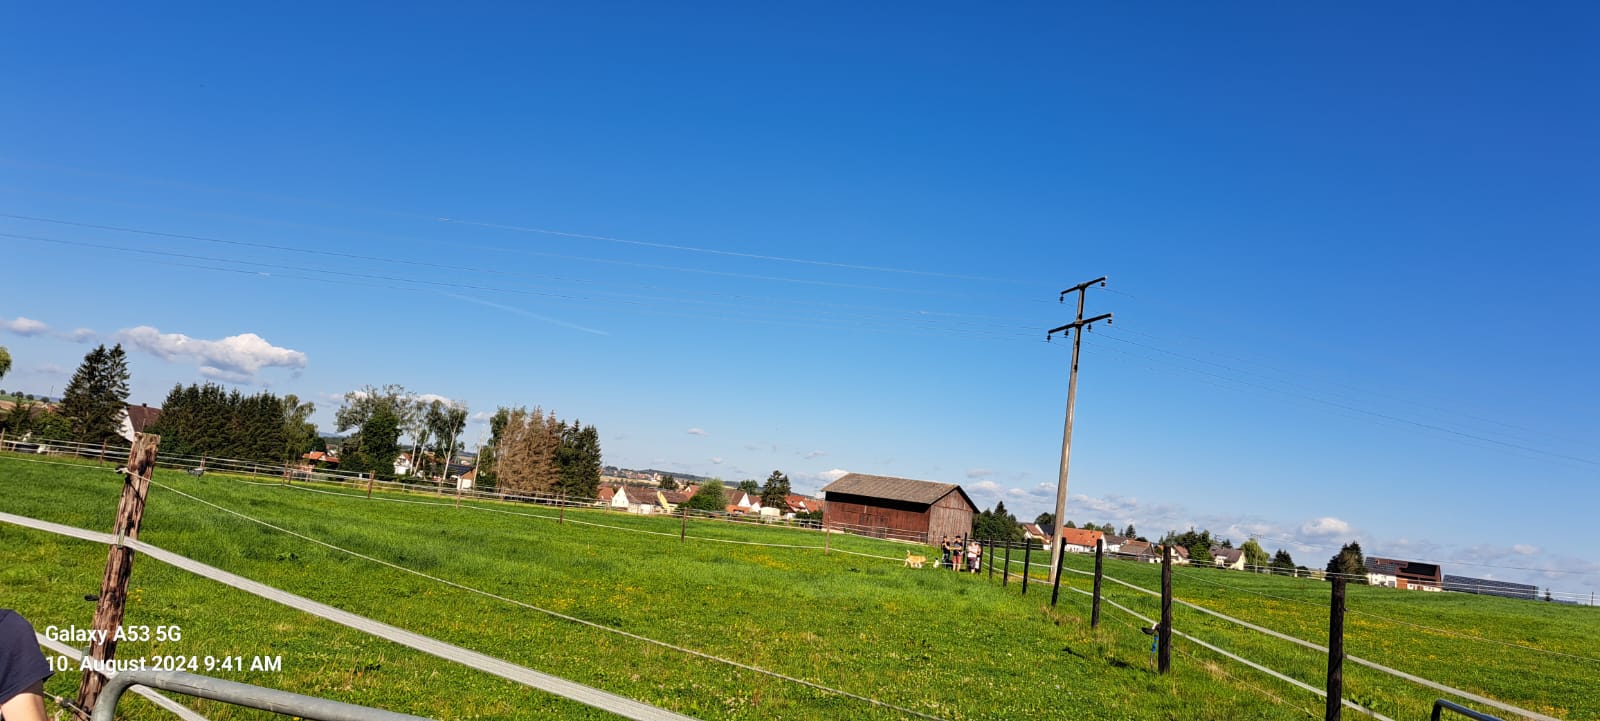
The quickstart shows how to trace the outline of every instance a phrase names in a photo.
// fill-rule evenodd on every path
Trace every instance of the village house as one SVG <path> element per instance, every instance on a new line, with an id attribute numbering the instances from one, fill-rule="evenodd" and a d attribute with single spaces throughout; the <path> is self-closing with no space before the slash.
<path id="1" fill-rule="evenodd" d="M 1051 534 L 1044 529 L 1040 525 L 1033 523 L 1021 524 L 1023 531 L 1023 538 L 1025 543 L 1030 542 L 1035 542 L 1039 544 L 1042 549 L 1047 551 L 1051 550 L 1051 545 L 1052 539 Z"/>
<path id="2" fill-rule="evenodd" d="M 1243 550 L 1236 548 L 1226 548 L 1219 546 L 1214 546 L 1209 549 L 1213 559 L 1213 563 L 1216 567 L 1232 570 L 1244 570 L 1246 561 Z"/>
<path id="3" fill-rule="evenodd" d="M 1435 564 L 1374 557 L 1367 557 L 1365 561 L 1368 584 L 1408 590 L 1443 591 L 1443 580 L 1440 567 Z"/>
<path id="4" fill-rule="evenodd" d="M 1063 552 L 1084 553 L 1093 553 L 1104 536 L 1102 531 L 1071 528 L 1062 529 Z"/>

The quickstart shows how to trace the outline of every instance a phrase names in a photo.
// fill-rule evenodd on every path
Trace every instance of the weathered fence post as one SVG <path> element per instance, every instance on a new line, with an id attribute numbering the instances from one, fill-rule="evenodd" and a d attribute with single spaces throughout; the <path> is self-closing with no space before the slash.
<path id="1" fill-rule="evenodd" d="M 558 525 L 564 525 L 564 517 L 565 503 L 559 506 L 558 515 Z M 564 495 L 562 500 L 565 500 Z"/>
<path id="2" fill-rule="evenodd" d="M 1328 646 L 1328 667 L 1326 687 L 1326 721 L 1340 721 L 1342 708 L 1342 665 L 1344 658 L 1344 635 L 1343 631 L 1345 610 L 1346 578 L 1337 575 L 1332 578 L 1332 594 Z"/>
<path id="3" fill-rule="evenodd" d="M 107 442 L 103 440 L 100 447 L 99 455 L 97 458 L 97 466 L 103 465 L 107 448 Z"/>
<path id="4" fill-rule="evenodd" d="M 140 433 L 135 436 L 130 453 L 113 531 L 117 541 L 110 549 L 91 629 L 103 632 L 92 642 L 85 660 L 107 661 L 113 658 L 118 640 L 117 633 L 123 619 L 127 586 L 131 574 L 134 551 L 123 544 L 123 539 L 137 539 L 160 440 L 158 435 Z M 77 702 L 80 709 L 91 709 L 107 678 L 91 668 L 85 668 L 80 680 Z M 89 718 L 85 712 L 78 715 L 81 720 Z"/>
<path id="5" fill-rule="evenodd" d="M 1030 539 L 1025 541 L 1025 546 L 1024 569 L 1022 579 L 1022 595 L 1026 595 L 1028 590 L 1029 580 L 1031 573 L 1031 553 L 1032 541 Z"/>
<path id="6" fill-rule="evenodd" d="M 1053 571 L 1054 580 L 1052 589 L 1051 602 L 1052 609 L 1056 606 L 1058 600 L 1061 577 L 1064 566 L 1065 551 L 1057 557 L 1056 565 Z M 1055 542 L 1060 543 L 1060 538 L 1057 538 Z"/>
<path id="7" fill-rule="evenodd" d="M 1099 623 L 1100 615 L 1102 579 L 1102 568 L 1104 545 L 1104 538 L 1097 540 L 1095 560 L 1095 573 L 1093 583 L 1093 598 L 1091 616 L 1091 629 L 1097 628 Z"/>
<path id="8" fill-rule="evenodd" d="M 1158 673 L 1165 674 L 1169 672 L 1171 660 L 1171 642 L 1172 574 L 1172 553 L 1171 542 L 1163 545 L 1161 619 L 1158 631 Z"/>
<path id="9" fill-rule="evenodd" d="M 688 506 L 683 504 L 682 509 L 680 531 L 680 543 L 686 540 L 686 528 L 688 512 Z"/>
<path id="10" fill-rule="evenodd" d="M 370 500 L 372 496 L 374 481 L 375 483 L 375 471 L 369 471 L 369 477 L 367 485 L 367 498 Z"/>
<path id="11" fill-rule="evenodd" d="M 1002 575 L 1002 586 L 1005 587 L 1008 585 L 1010 562 L 1010 553 L 1012 542 L 1008 539 L 1005 546 L 1004 563 L 1004 569 Z"/>
<path id="12" fill-rule="evenodd" d="M 463 482 L 459 476 L 456 482 L 457 488 L 455 508 L 459 508 L 461 503 Z"/>
<path id="13" fill-rule="evenodd" d="M 831 534 L 824 524 L 822 531 L 824 535 L 824 539 L 825 543 L 824 548 L 824 555 L 826 556 L 830 554 L 831 546 Z"/>
<path id="14" fill-rule="evenodd" d="M 994 539 L 989 539 L 987 543 L 988 547 L 988 576 L 989 580 L 992 580 L 994 573 L 994 557 L 995 553 L 994 549 L 995 543 Z"/>
<path id="15" fill-rule="evenodd" d="M 200 469 L 203 473 L 207 467 L 207 458 L 204 453 L 201 458 Z"/>

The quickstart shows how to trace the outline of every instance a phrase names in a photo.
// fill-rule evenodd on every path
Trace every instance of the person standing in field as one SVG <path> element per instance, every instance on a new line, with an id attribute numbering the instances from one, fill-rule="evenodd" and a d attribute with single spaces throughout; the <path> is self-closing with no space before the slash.
<path id="1" fill-rule="evenodd" d="M 975 573 L 979 573 L 981 554 L 981 547 L 976 540 L 971 540 L 967 546 L 966 552 L 968 565 L 971 572 Z"/>
<path id="2" fill-rule="evenodd" d="M 957 569 L 961 547 L 958 539 L 950 535 L 945 535 L 942 540 L 942 561 L 945 567 L 953 570 Z"/>
<path id="3" fill-rule="evenodd" d="M 42 682 L 54 673 L 42 653 L 32 627 L 22 616 L 8 609 L 0 609 L 0 721 L 46 721 Z"/>

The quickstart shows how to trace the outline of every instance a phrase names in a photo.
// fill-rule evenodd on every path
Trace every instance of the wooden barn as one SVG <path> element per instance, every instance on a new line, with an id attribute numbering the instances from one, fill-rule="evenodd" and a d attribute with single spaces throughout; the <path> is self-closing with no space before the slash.
<path id="1" fill-rule="evenodd" d="M 962 537 L 970 534 L 976 506 L 959 485 L 882 476 L 849 473 L 821 489 L 825 495 L 824 526 L 853 533 L 936 544 L 946 535 Z"/>

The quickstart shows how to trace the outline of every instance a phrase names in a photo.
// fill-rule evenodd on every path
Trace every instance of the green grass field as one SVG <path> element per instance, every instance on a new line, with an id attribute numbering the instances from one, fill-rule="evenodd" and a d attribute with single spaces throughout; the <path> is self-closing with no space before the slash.
<path id="1" fill-rule="evenodd" d="M 1100 630 L 1088 629 L 1088 598 L 1065 589 L 1054 612 L 1042 583 L 1023 597 L 1015 580 L 1006 588 L 984 576 L 902 568 L 899 562 L 846 553 L 901 557 L 906 545 L 836 535 L 832 552 L 751 544 L 820 545 L 819 533 L 691 520 L 688 542 L 678 541 L 679 519 L 571 509 L 559 525 L 552 509 L 468 501 L 465 508 L 392 502 L 158 471 L 158 483 L 339 547 L 525 603 L 942 718 L 1287 719 L 1322 716 L 1320 698 L 1183 642 L 1175 644 L 1174 673 L 1162 678 L 1149 670 L 1149 641 L 1127 615 L 1106 607 Z M 318 601 L 527 666 L 701 718 L 905 718 L 906 714 L 546 615 L 318 546 L 154 486 L 140 539 Z M 606 718 L 600 712 L 335 625 L 142 558 L 136 561 L 126 624 L 180 626 L 181 641 L 124 643 L 117 655 L 282 656 L 281 672 L 213 671 L 212 675 L 443 719 Z M 1600 717 L 1592 692 L 1600 664 L 1421 630 L 1400 622 L 1590 657 L 1600 624 L 1597 610 L 1467 596 L 1352 588 L 1348 652 L 1562 718 Z M 0 605 L 19 609 L 38 627 L 88 624 L 107 551 L 102 546 L 0 524 Z M 109 531 L 121 477 L 93 464 L 50 465 L 0 455 L 0 510 L 85 528 Z M 1185 569 L 1178 574 L 1178 596 L 1317 643 L 1325 642 L 1327 585 L 1303 580 Z M 1319 687 L 1326 658 L 1181 608 L 1175 626 Z M 1347 695 L 1398 719 L 1424 719 L 1435 692 L 1347 665 Z M 1110 562 L 1107 573 L 1153 589 L 1158 567 Z M 1108 583 L 1106 597 L 1155 616 L 1156 600 Z M 215 704 L 192 703 L 212 719 L 268 717 Z M 132 698 L 124 702 L 128 719 L 168 716 Z M 77 674 L 57 674 L 47 690 L 70 695 Z M 1069 586 L 1087 590 L 1088 578 L 1071 575 Z"/>

